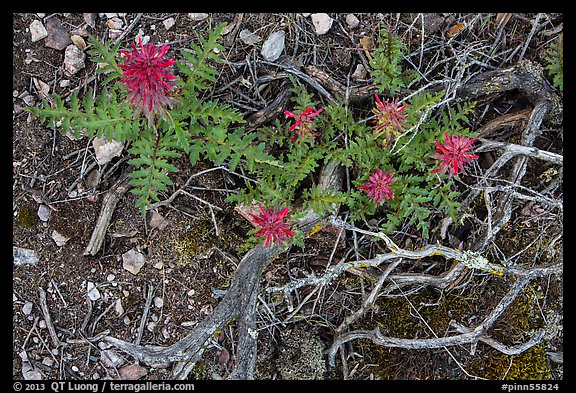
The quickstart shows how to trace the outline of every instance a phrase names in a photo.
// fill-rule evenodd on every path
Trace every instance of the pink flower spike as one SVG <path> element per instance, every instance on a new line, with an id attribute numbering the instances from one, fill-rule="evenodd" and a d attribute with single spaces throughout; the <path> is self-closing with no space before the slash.
<path id="1" fill-rule="evenodd" d="M 377 169 L 375 173 L 373 173 L 369 176 L 369 180 L 367 181 L 361 186 L 358 188 L 365 191 L 370 199 L 376 204 L 385 199 L 393 199 L 394 193 L 390 186 L 396 179 L 392 175 L 391 169 L 386 175 L 381 169 Z"/>
<path id="2" fill-rule="evenodd" d="M 171 95 L 170 91 L 173 87 L 173 80 L 177 78 L 167 71 L 175 62 L 173 58 L 164 59 L 164 55 L 168 52 L 169 46 L 164 44 L 159 48 L 150 43 L 143 46 L 141 38 L 139 40 L 139 48 L 132 42 L 132 51 L 128 52 L 123 50 L 120 52 L 125 56 L 124 62 L 118 66 L 124 71 L 123 78 L 119 81 L 125 83 L 128 90 L 128 98 L 135 108 L 137 114 L 143 112 L 151 124 L 156 113 L 166 118 L 167 106 L 171 106 L 175 103 L 175 99 Z"/>
<path id="3" fill-rule="evenodd" d="M 436 144 L 436 154 L 433 156 L 440 161 L 440 167 L 432 171 L 432 173 L 444 173 L 447 171 L 452 175 L 456 175 L 460 172 L 464 173 L 464 165 L 480 157 L 475 154 L 468 154 L 472 149 L 472 145 L 476 138 L 477 137 L 470 138 L 460 135 L 455 135 L 451 137 L 446 132 L 445 134 L 444 146 L 437 142 L 433 142 Z"/>
<path id="4" fill-rule="evenodd" d="M 399 104 L 397 99 L 393 99 L 390 103 L 389 101 L 382 102 L 377 94 L 375 94 L 376 103 L 376 107 L 372 112 L 376 115 L 375 122 L 375 130 L 377 134 L 384 134 L 387 140 L 389 145 L 393 138 L 395 133 L 399 133 L 403 130 L 406 120 L 404 111 L 407 107 L 407 104 L 401 105 Z"/>
<path id="5" fill-rule="evenodd" d="M 287 117 L 291 117 L 296 119 L 296 123 L 290 127 L 290 131 L 296 131 L 291 141 L 294 142 L 298 136 L 303 139 L 310 134 L 314 136 L 318 134 L 311 129 L 314 123 L 312 118 L 317 116 L 324 110 L 321 108 L 314 112 L 314 108 L 309 108 L 304 110 L 298 115 L 295 114 L 287 110 L 284 111 L 284 113 Z"/>
<path id="6" fill-rule="evenodd" d="M 290 209 L 286 208 L 279 210 L 274 208 L 265 210 L 262 205 L 258 205 L 261 211 L 260 215 L 249 213 L 253 220 L 251 221 L 255 224 L 263 228 L 255 232 L 256 236 L 266 236 L 265 247 L 269 246 L 271 242 L 279 245 L 290 237 L 295 236 L 295 234 L 289 230 L 289 226 L 285 221 L 286 216 Z"/>

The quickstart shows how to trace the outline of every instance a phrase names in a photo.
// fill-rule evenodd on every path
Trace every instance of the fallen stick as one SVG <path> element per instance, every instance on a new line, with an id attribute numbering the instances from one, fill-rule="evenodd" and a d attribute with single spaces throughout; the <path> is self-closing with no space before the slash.
<path id="1" fill-rule="evenodd" d="M 91 238 L 84 252 L 85 256 L 89 255 L 93 256 L 98 253 L 103 244 L 107 229 L 117 204 L 128 190 L 129 188 L 129 181 L 128 174 L 131 172 L 132 168 L 125 170 L 117 181 L 104 197 L 102 207 L 96 224 L 91 236 Z"/>

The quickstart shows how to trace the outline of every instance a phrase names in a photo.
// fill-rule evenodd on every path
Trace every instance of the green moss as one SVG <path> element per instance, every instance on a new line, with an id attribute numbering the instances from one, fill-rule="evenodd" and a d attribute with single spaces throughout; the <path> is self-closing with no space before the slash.
<path id="1" fill-rule="evenodd" d="M 28 206 L 24 206 L 19 210 L 15 220 L 17 224 L 24 228 L 28 229 L 34 227 L 38 222 L 38 217 Z"/>
<path id="2" fill-rule="evenodd" d="M 492 380 L 548 380 L 552 379 L 551 369 L 547 361 L 544 345 L 539 344 L 520 354 L 516 355 L 506 355 L 491 348 L 482 352 L 477 354 L 475 359 L 467 365 L 468 371 L 480 377 Z"/>

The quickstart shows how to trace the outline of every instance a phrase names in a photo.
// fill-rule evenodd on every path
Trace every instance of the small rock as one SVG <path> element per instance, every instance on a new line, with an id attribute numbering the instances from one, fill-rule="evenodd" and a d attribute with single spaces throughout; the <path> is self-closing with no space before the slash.
<path id="1" fill-rule="evenodd" d="M 240 31 L 239 36 L 240 38 L 245 44 L 250 45 L 254 45 L 260 41 L 261 41 L 261 37 L 247 29 L 244 29 Z"/>
<path id="2" fill-rule="evenodd" d="M 334 20 L 326 13 L 315 13 L 311 15 L 311 19 L 314 26 L 316 34 L 321 35 L 326 34 L 330 29 Z"/>
<path id="3" fill-rule="evenodd" d="M 31 39 L 33 43 L 38 41 L 47 37 L 48 33 L 45 27 L 42 23 L 42 22 L 38 20 L 35 20 L 30 24 L 29 29 L 31 35 Z"/>
<path id="4" fill-rule="evenodd" d="M 51 218 L 51 215 L 52 211 L 45 205 L 43 204 L 39 205 L 39 206 L 37 214 L 40 220 L 46 222 Z"/>
<path id="5" fill-rule="evenodd" d="M 50 357 L 44 357 L 42 361 L 42 365 L 43 364 L 47 366 L 50 367 L 54 364 L 54 360 Z"/>
<path id="6" fill-rule="evenodd" d="M 125 380 L 137 380 L 147 375 L 148 373 L 148 369 L 142 366 L 135 364 L 130 364 L 119 369 L 120 379 Z"/>
<path id="7" fill-rule="evenodd" d="M 123 32 L 123 30 L 117 29 L 108 29 L 108 36 L 111 40 L 115 40 L 121 36 Z"/>
<path id="8" fill-rule="evenodd" d="M 150 227 L 153 228 L 157 228 L 161 230 L 165 229 L 168 224 L 168 220 L 167 220 L 159 213 L 155 210 L 153 210 L 151 215 L 150 222 Z"/>
<path id="9" fill-rule="evenodd" d="M 164 304 L 164 302 L 162 298 L 158 297 L 154 297 L 153 301 L 156 308 L 162 308 Z"/>
<path id="10" fill-rule="evenodd" d="M 117 17 L 113 17 L 109 19 L 108 18 L 107 24 L 106 22 L 108 28 L 114 30 L 118 30 L 122 29 L 123 25 L 124 24 L 122 20 Z"/>
<path id="11" fill-rule="evenodd" d="M 15 293 L 13 293 L 13 302 L 16 302 L 18 299 Z"/>
<path id="12" fill-rule="evenodd" d="M 144 255 L 132 249 L 122 255 L 123 263 L 123 268 L 135 275 L 139 272 L 144 265 L 145 261 Z"/>
<path id="13" fill-rule="evenodd" d="M 93 301 L 100 299 L 101 295 L 99 291 L 96 286 L 92 282 L 88 282 L 87 285 L 87 289 L 88 297 Z"/>
<path id="14" fill-rule="evenodd" d="M 102 350 L 100 354 L 100 358 L 103 364 L 109 367 L 116 367 L 120 366 L 125 363 L 125 360 L 117 354 L 117 352 L 113 349 L 108 349 L 106 350 Z"/>
<path id="15" fill-rule="evenodd" d="M 62 88 L 66 88 L 66 87 L 70 86 L 71 81 L 68 79 L 64 79 L 59 82 L 59 86 Z"/>
<path id="16" fill-rule="evenodd" d="M 85 55 L 75 44 L 71 44 L 66 47 L 65 53 L 64 66 L 66 71 L 72 76 L 85 67 Z"/>
<path id="17" fill-rule="evenodd" d="M 45 329 L 47 325 L 46 326 L 46 321 L 43 319 L 39 321 L 38 325 L 40 329 Z"/>
<path id="18" fill-rule="evenodd" d="M 206 13 L 188 13 L 188 17 L 192 20 L 194 21 L 198 21 L 206 19 L 208 16 L 208 14 Z"/>
<path id="19" fill-rule="evenodd" d="M 121 299 L 117 299 L 115 302 L 115 306 L 114 307 L 116 312 L 118 316 L 121 316 L 125 311 L 122 305 L 122 303 Z"/>
<path id="20" fill-rule="evenodd" d="M 97 161 L 99 165 L 103 165 L 111 161 L 113 158 L 121 155 L 124 145 L 123 143 L 114 140 L 110 141 L 103 137 L 95 137 L 92 144 L 94 149 Z"/>
<path id="21" fill-rule="evenodd" d="M 195 290 L 194 289 L 190 289 L 187 293 L 188 296 L 193 296 L 195 294 Z"/>
<path id="22" fill-rule="evenodd" d="M 164 339 L 168 340 L 171 336 L 167 328 L 165 327 L 164 327 L 161 332 L 162 332 L 162 336 L 163 334 Z"/>
<path id="23" fill-rule="evenodd" d="M 36 102 L 36 101 L 33 95 L 29 94 L 27 94 L 23 96 L 22 99 L 27 106 L 34 106 Z"/>
<path id="24" fill-rule="evenodd" d="M 159 270 L 161 270 L 164 266 L 163 262 L 161 261 L 158 262 L 153 265 L 153 267 Z"/>
<path id="25" fill-rule="evenodd" d="M 69 238 L 61 234 L 55 230 L 53 230 L 51 236 L 54 241 L 55 241 L 56 245 L 60 247 L 64 245 L 69 239 Z"/>
<path id="26" fill-rule="evenodd" d="M 153 333 L 156 326 L 157 326 L 157 322 L 152 322 L 154 321 L 150 322 L 146 325 L 147 330 Z"/>
<path id="27" fill-rule="evenodd" d="M 39 262 L 39 258 L 35 250 L 23 248 L 13 246 L 13 264 L 16 266 L 20 266 L 25 264 L 35 266 Z"/>
<path id="28" fill-rule="evenodd" d="M 108 274 L 106 279 L 108 282 L 112 282 L 115 278 L 115 275 L 111 273 L 109 274 Z"/>
<path id="29" fill-rule="evenodd" d="M 358 18 L 353 14 L 347 14 L 345 19 L 346 21 L 347 26 L 351 29 L 357 28 L 360 22 Z"/>
<path id="30" fill-rule="evenodd" d="M 355 80 L 365 79 L 367 75 L 367 71 L 364 66 L 363 64 L 358 64 L 354 72 L 351 76 L 352 79 Z"/>
<path id="31" fill-rule="evenodd" d="M 83 13 L 83 18 L 87 25 L 93 28 L 95 27 L 96 20 L 97 16 L 97 13 Z"/>
<path id="32" fill-rule="evenodd" d="M 85 40 L 79 35 L 71 35 L 70 38 L 74 45 L 76 45 L 76 47 L 82 51 L 87 47 Z"/>
<path id="33" fill-rule="evenodd" d="M 166 19 L 162 22 L 166 30 L 168 30 L 174 26 L 175 24 L 175 19 L 172 17 Z"/>
<path id="34" fill-rule="evenodd" d="M 79 368 L 76 366 L 74 365 L 71 367 L 72 371 L 77 372 L 79 371 Z"/>
<path id="35" fill-rule="evenodd" d="M 28 301 L 23 305 L 22 310 L 25 315 L 30 315 L 33 307 L 33 303 Z"/>
<path id="36" fill-rule="evenodd" d="M 273 61 L 277 60 L 280 56 L 284 49 L 285 43 L 285 31 L 281 30 L 270 34 L 264 43 L 261 50 L 261 55 L 268 61 Z"/>
<path id="37" fill-rule="evenodd" d="M 131 321 L 129 317 L 127 316 L 126 315 L 123 319 L 123 322 L 126 326 L 130 325 Z"/>
<path id="38" fill-rule="evenodd" d="M 63 25 L 57 17 L 53 16 L 46 20 L 46 27 L 48 34 L 45 42 L 45 46 L 53 49 L 60 50 L 67 48 L 67 46 L 71 44 L 70 36 L 69 32 Z"/>
<path id="39" fill-rule="evenodd" d="M 49 99 L 49 97 L 50 85 L 49 85 L 43 81 L 35 77 L 32 78 L 32 79 L 35 86 L 38 91 L 38 92 L 42 98 Z"/>

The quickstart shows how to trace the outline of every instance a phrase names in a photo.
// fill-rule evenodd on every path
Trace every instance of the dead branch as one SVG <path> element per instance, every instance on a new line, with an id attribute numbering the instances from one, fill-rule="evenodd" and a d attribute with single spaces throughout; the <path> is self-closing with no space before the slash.
<path id="1" fill-rule="evenodd" d="M 65 345 L 59 339 L 54 328 L 49 311 L 47 304 L 46 298 L 46 294 L 43 288 L 39 287 L 38 289 L 41 309 L 49 332 L 53 343 L 56 348 Z"/>
<path id="2" fill-rule="evenodd" d="M 198 359 L 212 335 L 229 321 L 235 318 L 238 324 L 238 348 L 236 358 L 236 367 L 228 377 L 232 379 L 253 379 L 253 373 L 257 350 L 257 335 L 255 315 L 262 271 L 285 250 L 281 247 L 275 245 L 265 248 L 262 244 L 258 244 L 248 252 L 240 262 L 232 280 L 230 287 L 221 301 L 215 308 L 212 314 L 203 320 L 184 338 L 168 347 L 154 348 L 131 343 L 109 336 L 102 339 L 128 353 L 142 363 L 151 364 L 179 362 L 179 366 L 173 370 L 173 378 L 178 379 L 185 379 L 190 371 L 194 362 Z M 340 190 L 342 179 L 339 166 L 329 163 L 324 166 L 320 176 L 319 187 Z M 306 234 L 319 225 L 327 225 L 326 219 L 309 210 L 296 226 Z"/>
<path id="3" fill-rule="evenodd" d="M 83 254 L 93 256 L 98 253 L 104 241 L 107 229 L 117 204 L 121 199 L 124 194 L 129 190 L 129 180 L 128 176 L 132 169 L 129 166 L 129 169 L 125 170 L 117 181 L 109 191 L 104 198 L 101 210 L 90 240 Z"/>
<path id="4" fill-rule="evenodd" d="M 340 346 L 350 341 L 358 339 L 369 339 L 376 344 L 388 347 L 395 347 L 409 349 L 428 349 L 475 343 L 481 340 L 492 326 L 519 294 L 524 287 L 533 279 L 553 274 L 561 274 L 563 269 L 562 263 L 546 267 L 540 267 L 531 269 L 518 277 L 508 292 L 503 297 L 499 303 L 477 327 L 473 329 L 457 335 L 437 338 L 423 339 L 409 339 L 383 336 L 379 329 L 369 330 L 357 330 L 337 336 L 329 350 L 327 351 L 329 364 L 333 367 L 335 366 L 335 356 Z M 539 332 L 529 340 L 529 342 L 518 348 L 526 350 L 531 346 L 537 344 L 543 337 L 543 333 Z M 505 348 L 501 345 L 496 345 L 496 349 Z"/>

